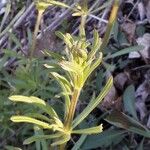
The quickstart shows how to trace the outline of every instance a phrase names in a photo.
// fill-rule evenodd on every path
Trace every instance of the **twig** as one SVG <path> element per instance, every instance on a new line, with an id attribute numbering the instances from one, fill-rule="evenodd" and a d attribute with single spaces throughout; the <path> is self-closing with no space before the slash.
<path id="1" fill-rule="evenodd" d="M 135 4 L 130 12 L 127 17 L 128 18 L 129 18 L 131 14 L 132 14 L 134 10 L 137 6 L 140 1 L 141 0 L 138 0 Z"/>
<path id="2" fill-rule="evenodd" d="M 99 22 L 103 22 L 107 24 L 108 22 L 108 21 L 102 18 L 100 18 L 92 14 L 89 14 L 89 16 L 95 19 L 101 21 Z"/>
<path id="3" fill-rule="evenodd" d="M 15 23 L 10 29 L 10 30 L 15 29 L 20 26 L 20 25 L 30 13 L 33 9 L 34 7 L 34 3 L 32 3 L 26 10 L 23 14 Z M 2 46 L 6 41 L 8 37 L 8 34 L 5 34 L 0 40 L 0 47 L 2 47 Z"/>

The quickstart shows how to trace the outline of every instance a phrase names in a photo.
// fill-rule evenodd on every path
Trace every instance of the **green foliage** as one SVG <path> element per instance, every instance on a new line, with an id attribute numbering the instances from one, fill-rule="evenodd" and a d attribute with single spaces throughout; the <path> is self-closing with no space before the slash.
<path id="1" fill-rule="evenodd" d="M 66 122 L 62 123 L 56 112 L 48 105 L 42 100 L 36 97 L 31 96 L 31 97 L 16 95 L 9 97 L 9 99 L 15 102 L 20 102 L 29 103 L 33 105 L 33 106 L 37 106 L 45 112 L 50 115 L 51 119 L 51 125 L 46 122 L 38 120 L 33 117 L 25 116 L 14 116 L 10 118 L 14 122 L 25 122 L 35 124 L 42 128 L 51 130 L 60 134 L 59 140 L 53 143 L 52 145 L 60 145 L 70 140 L 70 134 L 89 134 L 100 133 L 102 130 L 102 126 L 95 127 L 84 129 L 77 130 L 73 130 L 74 127 L 78 125 L 99 103 L 103 99 L 110 89 L 112 85 L 112 76 L 108 81 L 106 85 L 102 91 L 95 100 L 92 100 L 87 107 L 83 112 L 83 116 L 81 112 L 81 118 L 79 114 L 77 119 L 73 123 L 73 128 L 72 127 L 70 120 L 73 119 L 74 113 L 72 109 L 75 111 L 76 104 L 74 108 L 70 109 L 74 100 L 76 102 L 78 101 L 78 97 L 76 97 L 76 91 L 78 96 L 85 82 L 89 76 L 97 67 L 101 62 L 102 58 L 102 54 L 96 51 L 98 48 L 94 46 L 98 41 L 98 35 L 95 30 L 95 40 L 97 40 L 92 46 L 92 51 L 90 52 L 90 56 L 88 59 L 88 53 L 87 48 L 90 44 L 84 39 L 80 38 L 74 38 L 68 33 L 65 35 L 61 34 L 66 44 L 64 60 L 60 61 L 60 57 L 57 55 L 53 55 L 53 56 L 57 62 L 56 65 L 45 65 L 46 67 L 56 69 L 56 71 L 58 66 L 61 69 L 58 71 L 63 71 L 67 74 L 63 76 L 56 72 L 50 72 L 51 76 L 52 77 L 57 80 L 57 82 L 61 85 L 65 99 L 65 107 L 66 105 L 64 118 Z M 32 138 L 33 139 L 39 139 L 39 136 Z M 72 113 L 72 118 L 69 117 Z M 70 101 L 70 97 L 73 99 Z M 69 120 L 65 119 L 68 117 Z"/>
<path id="2" fill-rule="evenodd" d="M 42 114 L 37 113 L 33 117 L 33 114 L 28 114 L 25 116 L 20 115 L 16 116 L 12 116 L 11 119 L 14 122 L 25 122 L 35 124 L 41 128 L 50 130 L 54 132 L 54 136 L 52 135 L 48 136 L 44 135 L 36 135 L 30 138 L 23 143 L 28 144 L 32 142 L 43 138 L 45 139 L 58 138 L 52 144 L 53 146 L 58 145 L 66 144 L 70 140 L 71 134 L 93 134 L 102 132 L 102 125 L 94 127 L 76 130 L 75 127 L 81 123 L 90 113 L 102 100 L 106 95 L 109 91 L 113 83 L 112 77 L 109 78 L 106 85 L 97 97 L 89 103 L 89 104 L 77 118 L 73 121 L 77 103 L 82 89 L 86 81 L 95 69 L 99 66 L 102 61 L 102 54 L 99 50 L 102 42 L 96 30 L 94 32 L 94 39 L 92 45 L 86 40 L 85 29 L 85 24 L 86 8 L 84 5 L 83 10 L 80 6 L 80 11 L 83 13 L 80 13 L 81 19 L 80 32 L 78 37 L 74 37 L 68 33 L 67 34 L 57 33 L 63 40 L 65 44 L 65 54 L 63 57 L 53 52 L 49 53 L 45 53 L 51 56 L 55 59 L 55 64 L 45 64 L 45 68 L 46 67 L 54 70 L 50 74 L 53 79 L 57 80 L 62 89 L 62 91 L 65 101 L 65 106 L 64 119 L 59 118 L 56 112 L 51 106 L 47 104 L 41 99 L 32 96 L 30 97 L 19 95 L 10 96 L 9 99 L 15 102 L 22 102 L 31 104 L 32 106 L 36 106 L 43 110 Z M 38 10 L 43 12 L 48 6 L 54 4 L 63 6 L 65 5 L 55 1 L 44 2 L 38 1 L 36 4 Z M 37 19 L 37 24 L 35 28 L 35 32 L 34 36 L 36 37 L 39 26 L 41 16 L 42 12 Z M 46 112 L 50 116 L 50 120 L 42 115 Z M 33 40 L 33 49 L 35 46 L 35 37 Z M 34 50 L 31 48 L 31 57 Z M 63 75 L 59 74 L 64 71 Z M 41 118 L 43 120 L 38 120 Z"/>
<path id="3" fill-rule="evenodd" d="M 4 50 L 4 57 L 0 59 L 1 63 L 0 68 L 1 71 L 0 76 L 1 80 L 0 81 L 3 90 L 0 91 L 0 108 L 2 111 L 0 118 L 0 122 L 2 125 L 0 138 L 2 138 L 8 131 L 13 132 L 18 126 L 11 123 L 8 125 L 9 117 L 12 116 L 11 121 L 18 123 L 28 123 L 34 125 L 34 135 L 30 132 L 28 135 L 28 130 L 32 128 L 32 126 L 23 127 L 21 130 L 23 137 L 28 137 L 23 144 L 27 145 L 35 142 L 35 147 L 30 149 L 44 150 L 48 150 L 48 144 L 56 146 L 60 145 L 60 149 L 64 148 L 66 143 L 71 139 L 72 134 L 81 135 L 78 141 L 74 145 L 73 150 L 80 149 L 91 149 L 101 147 L 101 148 L 112 147 L 124 141 L 126 135 L 132 133 L 139 134 L 145 137 L 150 137 L 149 130 L 137 121 L 137 115 L 134 106 L 134 101 L 133 97 L 135 90 L 133 86 L 129 86 L 125 91 L 123 97 L 126 111 L 135 118 L 134 119 L 120 112 L 112 112 L 105 120 L 121 129 L 117 129 L 112 127 L 103 131 L 103 124 L 97 125 L 100 119 L 97 119 L 85 127 L 84 124 L 88 116 L 92 117 L 91 112 L 99 105 L 110 90 L 113 83 L 113 79 L 111 75 L 103 88 L 102 80 L 105 76 L 103 69 L 98 72 L 96 81 L 97 85 L 97 91 L 94 93 L 91 99 L 88 92 L 89 88 L 93 93 L 94 85 L 91 80 L 87 81 L 91 75 L 98 67 L 102 63 L 109 71 L 109 68 L 116 68 L 116 63 L 114 66 L 107 63 L 106 60 L 115 58 L 136 50 L 140 50 L 142 46 L 135 46 L 114 52 L 108 53 L 104 51 L 111 35 L 115 21 L 118 8 L 118 0 L 115 1 L 104 39 L 99 38 L 98 32 L 94 29 L 92 44 L 86 38 L 85 26 L 87 17 L 90 16 L 91 10 L 87 8 L 86 0 L 74 7 L 76 8 L 71 8 L 74 16 L 81 17 L 81 23 L 79 29 L 79 36 L 74 36 L 68 33 L 64 34 L 60 32 L 55 33 L 65 42 L 65 54 L 60 54 L 50 51 L 43 50 L 43 53 L 51 58 L 51 60 L 46 60 L 35 58 L 33 56 L 34 48 L 36 43 L 36 39 L 43 13 L 51 5 L 67 8 L 71 7 L 59 1 L 47 0 L 39 0 L 34 2 L 39 13 L 33 37 L 28 29 L 28 40 L 32 46 L 31 49 L 30 60 L 21 53 L 7 49 Z M 12 25 L 20 16 L 24 12 L 24 8 L 20 11 L 8 26 L 4 30 L 4 23 L 10 12 L 10 3 L 8 5 L 0 27 L 0 37 L 9 32 L 9 30 Z M 13 71 L 9 70 L 12 74 L 8 74 L 3 68 L 9 57 L 17 58 L 17 66 L 15 66 Z M 17 49 L 22 47 L 20 42 L 14 33 L 9 34 L 10 43 L 15 44 Z M 81 100 L 88 103 L 86 107 L 79 113 L 76 112 L 76 107 L 79 100 Z M 8 146 L 6 149 L 18 149 L 20 148 Z M 140 142 L 140 148 L 142 150 L 144 139 Z M 12 109 L 12 104 L 10 101 L 6 101 L 7 97 L 13 102 L 13 112 Z M 25 103 L 22 105 L 16 105 L 16 103 Z M 57 88 L 57 82 L 61 89 Z M 114 38 L 117 39 L 117 32 Z"/>

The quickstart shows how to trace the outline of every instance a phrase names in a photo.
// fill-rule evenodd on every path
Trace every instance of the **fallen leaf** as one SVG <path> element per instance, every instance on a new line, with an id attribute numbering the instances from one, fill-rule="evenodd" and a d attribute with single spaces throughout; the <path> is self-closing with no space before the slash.
<path id="1" fill-rule="evenodd" d="M 144 59 L 148 59 L 149 57 L 150 43 L 150 34 L 148 33 L 147 33 L 142 36 L 144 37 L 140 37 L 136 40 L 138 44 L 139 45 L 145 46 L 144 47 L 144 49 L 138 52 L 142 55 L 142 56 Z"/>
<path id="2" fill-rule="evenodd" d="M 37 40 L 36 44 L 35 53 L 34 55 L 38 55 L 39 56 L 44 55 L 40 52 L 44 50 L 48 50 L 55 51 L 59 49 L 58 47 L 60 46 L 60 45 L 57 39 L 56 40 L 56 35 L 55 37 L 54 33 L 50 32 L 45 32 L 47 33 L 43 33 L 42 37 L 38 39 Z"/>
<path id="3" fill-rule="evenodd" d="M 132 22 L 124 22 L 121 26 L 122 31 L 125 33 L 129 42 L 130 43 L 134 43 L 132 42 L 136 39 L 135 38 L 136 24 Z"/>
<path id="4" fill-rule="evenodd" d="M 122 98 L 120 97 L 119 96 L 117 91 L 115 87 L 116 86 L 112 86 L 111 90 L 110 90 L 100 105 L 100 109 L 103 111 L 105 111 L 113 108 L 114 110 L 114 108 L 118 110 L 121 110 L 122 106 L 121 108 L 122 102 Z"/>
<path id="5" fill-rule="evenodd" d="M 147 113 L 147 110 L 145 102 L 146 102 L 148 97 L 150 94 L 150 70 L 148 70 L 146 75 L 145 76 L 145 80 L 137 89 L 135 93 L 136 103 L 136 108 L 137 110 L 140 114 L 140 119 L 143 120 Z"/>
<path id="6" fill-rule="evenodd" d="M 149 22 L 150 24 L 150 1 L 148 0 L 143 0 L 146 11 L 146 15 Z"/>
<path id="7" fill-rule="evenodd" d="M 146 13 L 146 12 L 143 2 L 139 2 L 141 3 L 138 3 L 138 11 L 140 16 L 140 20 L 144 20 Z"/>
<path id="8" fill-rule="evenodd" d="M 147 62 L 146 59 L 150 59 L 150 34 L 148 33 L 146 33 L 142 36 L 144 37 L 140 37 L 136 40 L 138 44 L 138 45 L 142 45 L 144 48 L 141 50 L 137 52 L 132 52 L 129 54 L 129 58 L 138 58 L 142 56 L 145 61 Z"/>
<path id="9" fill-rule="evenodd" d="M 124 88 L 126 84 L 129 80 L 127 73 L 122 73 L 124 72 L 117 74 L 114 79 L 114 83 L 116 88 L 122 91 L 123 91 Z"/>

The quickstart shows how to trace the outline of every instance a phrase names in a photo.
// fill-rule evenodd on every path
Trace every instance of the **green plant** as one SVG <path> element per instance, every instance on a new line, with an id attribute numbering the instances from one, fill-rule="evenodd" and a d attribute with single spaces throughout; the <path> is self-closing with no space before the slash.
<path id="1" fill-rule="evenodd" d="M 101 45 L 106 45 L 108 41 L 109 35 L 111 30 L 109 29 L 113 26 L 108 26 L 109 30 L 107 32 L 107 40 L 105 39 L 102 43 L 96 30 L 94 30 L 94 37 L 92 45 L 87 41 L 85 32 L 85 28 L 86 18 L 89 12 L 87 8 L 86 1 L 84 1 L 83 6 L 77 6 L 76 11 L 73 15 L 76 16 L 81 16 L 81 23 L 78 37 L 73 36 L 69 33 L 65 34 L 58 32 L 58 36 L 62 38 L 65 44 L 65 54 L 64 56 L 57 54 L 53 52 L 45 52 L 55 59 L 54 63 L 45 64 L 45 67 L 49 68 L 54 70 L 49 75 L 56 80 L 60 85 L 62 89 L 62 93 L 60 93 L 64 98 L 65 109 L 64 114 L 64 118 L 61 118 L 53 108 L 47 103 L 43 100 L 39 98 L 33 96 L 27 97 L 29 96 L 15 95 L 9 97 L 10 101 L 27 103 L 40 109 L 41 113 L 28 114 L 24 116 L 12 116 L 11 119 L 14 122 L 25 122 L 34 124 L 40 127 L 40 129 L 47 129 L 53 132 L 53 134 L 47 135 L 36 135 L 29 138 L 24 141 L 24 144 L 29 144 L 35 141 L 49 139 L 53 139 L 54 141 L 51 146 L 56 146 L 60 145 L 59 149 L 64 149 L 66 144 L 70 139 L 72 134 L 94 134 L 102 132 L 103 129 L 102 124 L 98 126 L 89 128 L 81 129 L 75 129 L 92 111 L 103 99 L 109 91 L 113 83 L 113 78 L 109 77 L 108 81 L 102 90 L 97 97 L 93 97 L 90 102 L 84 110 L 74 119 L 77 103 L 79 99 L 80 94 L 84 86 L 87 79 L 97 67 L 101 64 L 102 60 L 102 52 L 100 51 Z M 50 4 L 55 4 L 68 7 L 68 6 L 59 2 L 53 1 L 49 1 L 47 2 L 37 2 L 37 7 L 39 11 L 39 15 L 35 29 L 31 51 L 31 59 L 34 50 L 36 39 L 41 17 L 45 9 Z M 115 1 L 115 14 L 113 9 L 112 15 L 110 21 L 111 25 L 114 22 L 117 11 L 116 10 L 116 6 L 118 6 L 118 1 Z"/>

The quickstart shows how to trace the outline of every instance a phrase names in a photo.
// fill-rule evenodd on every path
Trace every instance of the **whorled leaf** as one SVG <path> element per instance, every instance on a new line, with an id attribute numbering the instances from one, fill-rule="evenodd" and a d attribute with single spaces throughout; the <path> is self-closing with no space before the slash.
<path id="1" fill-rule="evenodd" d="M 92 59 L 100 48 L 102 42 L 100 38 L 99 39 L 99 35 L 97 31 L 95 30 L 94 29 L 94 33 L 93 46 L 92 44 L 91 50 L 88 55 L 88 60 Z"/>
<path id="2" fill-rule="evenodd" d="M 102 132 L 103 131 L 103 127 L 102 124 L 98 126 L 85 129 L 75 130 L 72 131 L 73 134 L 97 134 Z"/>
<path id="3" fill-rule="evenodd" d="M 29 103 L 36 104 L 34 103 L 39 104 L 46 106 L 45 100 L 44 102 L 43 100 L 33 96 L 27 97 L 29 96 L 16 95 L 12 95 L 14 96 L 10 96 L 9 99 L 14 102 L 20 102 Z"/>
<path id="4" fill-rule="evenodd" d="M 13 116 L 9 119 L 14 122 L 21 123 L 21 122 L 35 124 L 45 129 L 51 129 L 55 126 L 53 125 L 51 125 L 47 123 L 33 118 L 26 116 Z"/>
<path id="5" fill-rule="evenodd" d="M 27 139 L 22 143 L 25 145 L 27 145 L 39 140 L 43 140 L 52 139 L 58 138 L 63 135 L 60 133 L 55 133 L 57 134 L 45 135 L 41 135 L 33 136 Z"/>
<path id="6" fill-rule="evenodd" d="M 45 101 L 39 98 L 33 96 L 27 97 L 29 96 L 15 95 L 14 96 L 10 96 L 9 98 L 11 101 L 18 102 L 22 102 L 26 103 L 33 104 L 33 106 L 36 106 L 42 109 L 43 110 L 53 118 L 53 117 L 57 117 L 58 119 L 58 116 L 54 109 L 49 105 L 45 103 Z"/>

